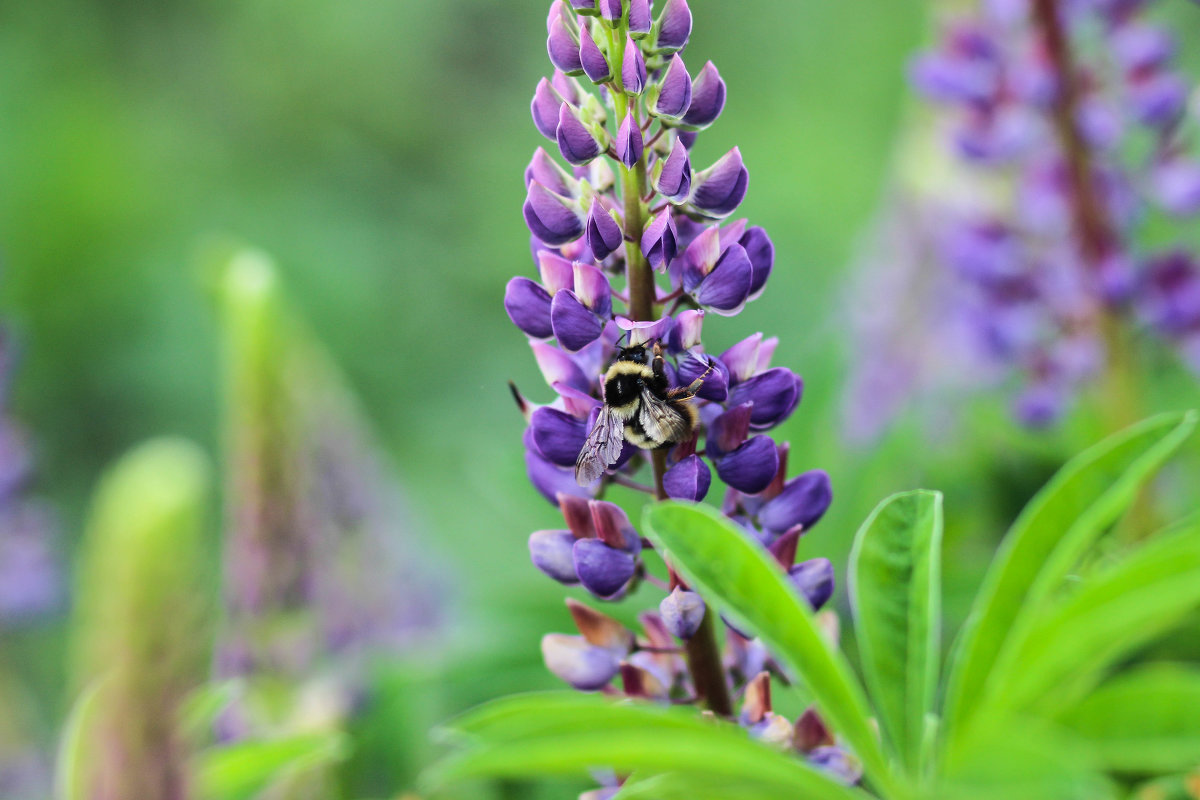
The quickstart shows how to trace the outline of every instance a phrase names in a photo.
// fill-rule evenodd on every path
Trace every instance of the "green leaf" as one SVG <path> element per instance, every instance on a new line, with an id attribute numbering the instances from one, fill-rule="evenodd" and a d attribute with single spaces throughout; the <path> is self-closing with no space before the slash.
<path id="1" fill-rule="evenodd" d="M 104 686 L 106 678 L 102 676 L 90 683 L 76 700 L 62 729 L 55 768 L 55 782 L 54 793 L 57 800 L 89 800 L 88 772 L 95 756 L 95 723 L 97 719 L 99 706 L 98 697 Z"/>
<path id="2" fill-rule="evenodd" d="M 749 738 L 744 730 L 723 721 L 699 717 L 692 709 L 670 708 L 633 702 L 615 703 L 601 696 L 557 692 L 516 696 L 488 703 L 449 725 L 450 738 L 467 749 L 445 759 L 425 774 L 425 782 L 434 785 L 482 776 L 507 777 L 555 774 L 577 774 L 601 764 L 619 771 L 645 770 L 656 774 L 653 779 L 670 784 L 669 774 L 688 775 L 690 780 L 712 779 L 715 785 L 732 785 L 746 780 L 776 794 L 802 796 L 819 800 L 864 800 L 864 795 L 835 781 L 790 755 L 785 755 Z"/>
<path id="3" fill-rule="evenodd" d="M 868 689 L 879 712 L 884 731 L 913 776 L 919 774 L 927 714 L 932 713 L 937 684 L 940 631 L 940 554 L 942 531 L 942 495 L 936 492 L 915 491 L 894 495 L 881 503 L 858 531 L 850 557 L 849 586 L 859 650 Z"/>
<path id="4" fill-rule="evenodd" d="M 1030 614 L 1061 581 L 1097 536 L 1129 506 L 1139 486 L 1191 435 L 1196 423 L 1196 413 L 1159 415 L 1117 433 L 1073 459 L 1033 498 L 1009 531 L 967 619 L 950 667 L 945 714 L 946 726 L 953 731 L 971 716 L 993 665 L 1015 628 L 1024 627 L 1023 615 Z"/>
<path id="5" fill-rule="evenodd" d="M 1109 681 L 1061 717 L 1061 722 L 1088 740 L 1109 769 L 1142 773 L 1162 773 L 1188 769 L 1200 763 L 1200 668 L 1177 665 L 1157 664 L 1142 667 Z"/>
<path id="6" fill-rule="evenodd" d="M 1040 617 L 1015 654 L 1012 668 L 1000 666 L 990 682 L 991 690 L 982 704 L 986 708 L 1021 709 L 1036 707 L 1042 713 L 1051 713 L 1069 704 L 1092 685 L 1108 666 L 1178 623 L 1200 604 L 1200 525 L 1158 536 L 1127 558 L 1088 577 L 1078 589 Z"/>
<path id="7" fill-rule="evenodd" d="M 807 602 L 800 597 L 774 558 L 760 545 L 711 507 L 671 502 L 648 505 L 643 516 L 643 532 L 668 555 L 672 563 L 707 600 L 718 605 L 737 622 L 758 635 L 782 664 L 808 686 L 827 720 L 863 762 L 866 774 L 886 794 L 894 786 L 892 776 L 869 719 L 871 714 L 864 692 L 841 653 L 828 645 L 817 628 Z"/>
<path id="8" fill-rule="evenodd" d="M 196 773 L 199 797 L 203 800 L 249 800 L 281 777 L 344 759 L 349 752 L 348 739 L 343 733 L 337 731 L 301 734 L 265 741 L 250 741 L 206 750 L 198 756 Z"/>

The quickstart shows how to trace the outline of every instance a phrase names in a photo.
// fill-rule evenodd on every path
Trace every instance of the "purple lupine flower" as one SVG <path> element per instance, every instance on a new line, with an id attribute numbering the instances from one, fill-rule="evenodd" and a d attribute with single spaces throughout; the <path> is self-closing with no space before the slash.
<path id="1" fill-rule="evenodd" d="M 919 189 L 927 219 L 908 226 L 903 250 L 935 255 L 948 277 L 906 282 L 930 293 L 903 305 L 931 323 L 920 350 L 909 345 L 907 359 L 878 360 L 853 407 L 898 408 L 887 393 L 911 393 L 930 379 L 967 387 L 1011 384 L 1013 414 L 1024 424 L 1041 427 L 1058 419 L 1085 385 L 1119 366 L 1121 328 L 1146 322 L 1140 292 L 1153 291 L 1154 281 L 1141 278 L 1155 256 L 1144 251 L 1143 223 L 1162 215 L 1189 216 L 1200 212 L 1200 169 L 1194 167 L 1185 108 L 1189 87 L 1175 67 L 1175 39 L 1167 29 L 1147 20 L 1142 3 L 990 3 L 947 25 L 934 50 L 915 59 L 910 75 L 915 88 L 939 106 L 953 157 L 970 168 L 943 172 L 1010 183 L 1013 191 L 1000 195 L 943 186 L 942 196 Z M 882 349 L 898 355 L 902 314 L 889 314 L 891 325 L 869 322 L 873 344 L 859 350 Z M 1184 355 L 1185 341 L 1158 329 Z M 886 253 L 887 269 L 896 271 L 895 245 Z M 897 286 L 889 287 L 887 303 L 897 306 Z"/>
<path id="2" fill-rule="evenodd" d="M 643 596 L 659 585 L 644 564 L 643 540 L 620 505 L 598 499 L 614 484 L 682 502 L 702 502 L 720 480 L 725 514 L 772 553 L 813 608 L 826 604 L 833 589 L 832 569 L 824 558 L 795 563 L 797 539 L 820 519 L 831 499 L 827 474 L 816 470 L 788 479 L 788 445 L 769 435 L 800 403 L 803 383 L 792 370 L 770 364 L 779 339 L 758 333 L 728 347 L 706 347 L 706 316 L 735 316 L 764 291 L 776 260 L 768 233 L 742 219 L 725 222 L 746 196 L 749 175 L 736 146 L 705 170 L 694 171 L 690 154 L 699 132 L 713 124 L 725 108 L 727 85 L 710 61 L 692 81 L 680 53 L 691 35 L 692 17 L 686 0 L 666 0 L 652 22 L 649 0 L 593 0 L 569 4 L 556 0 L 546 21 L 554 76 L 538 84 L 530 109 L 537 130 L 557 142 L 560 156 L 574 169 L 564 169 L 553 154 L 539 148 L 526 170 L 524 212 L 538 275 L 512 279 L 505 289 L 504 309 L 529 344 L 551 394 L 535 402 L 512 390 L 527 425 L 523 438 L 528 475 L 535 490 L 560 509 L 566 527 L 534 531 L 527 542 L 534 567 L 561 585 L 580 585 L 597 599 L 612 602 Z M 639 615 L 647 644 L 610 618 L 572 601 L 568 604 L 580 635 L 549 634 L 541 644 L 550 671 L 577 688 L 665 702 L 692 692 L 719 714 L 733 717 L 730 690 L 744 690 L 750 700 L 747 726 L 752 736 L 791 749 L 793 725 L 769 709 L 770 657 L 763 644 L 729 628 L 725 658 L 717 651 L 716 623 L 702 597 L 673 574 L 656 612 Z M 619 354 L 641 347 L 674 395 L 669 398 L 696 410 L 696 424 L 648 451 L 634 444 L 659 443 L 616 421 L 605 376 Z M 726 666 L 713 675 L 689 675 L 680 640 Z M 635 402 L 667 402 L 651 392 Z M 581 453 L 587 468 L 575 474 Z"/>

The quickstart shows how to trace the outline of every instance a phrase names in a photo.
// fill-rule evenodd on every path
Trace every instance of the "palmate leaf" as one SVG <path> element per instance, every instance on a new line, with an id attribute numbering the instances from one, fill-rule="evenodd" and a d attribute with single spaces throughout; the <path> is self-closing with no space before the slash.
<path id="1" fill-rule="evenodd" d="M 1066 464 L 1026 507 L 1008 533 L 968 617 L 951 663 L 945 706 L 945 726 L 952 734 L 971 716 L 994 664 L 1014 629 L 1026 628 L 1047 595 L 1056 588 L 1096 537 L 1128 507 L 1141 483 L 1161 465 L 1195 429 L 1196 413 L 1160 415 L 1126 429 L 1084 452 Z"/>
<path id="2" fill-rule="evenodd" d="M 940 631 L 940 553 L 942 530 L 942 496 L 936 492 L 916 491 L 894 495 L 882 502 L 860 528 L 850 556 L 849 587 L 859 650 L 866 682 L 889 740 L 913 776 L 919 774 L 926 716 L 932 713 L 937 684 Z"/>
<path id="3" fill-rule="evenodd" d="M 1127 558 L 1084 579 L 1082 585 L 1039 618 L 1014 652 L 1012 660 L 998 665 L 989 683 L 991 690 L 981 706 L 988 709 L 1017 710 L 1036 707 L 1042 713 L 1052 713 L 1070 704 L 1093 685 L 1105 669 L 1143 644 L 1179 623 L 1187 613 L 1200 605 L 1200 524 L 1192 524 L 1184 529 L 1157 536 Z"/>
<path id="4" fill-rule="evenodd" d="M 1061 716 L 1060 720 L 1064 725 L 1087 739 L 1105 765 L 1110 769 L 1143 773 L 1159 773 L 1190 769 L 1200 764 L 1200 669 L 1192 666 L 1158 664 L 1140 667 L 1108 682 Z"/>
<path id="5" fill-rule="evenodd" d="M 717 605 L 741 626 L 759 636 L 780 663 L 807 685 L 826 719 L 862 761 L 868 780 L 885 794 L 894 794 L 895 781 L 869 720 L 871 714 L 864 692 L 841 653 L 828 645 L 817 628 L 807 601 L 800 597 L 774 558 L 766 550 L 713 508 L 667 501 L 646 507 L 642 529 L 661 551 L 666 551 L 672 563 L 705 598 Z"/>
<path id="6" fill-rule="evenodd" d="M 714 786 L 751 785 L 767 796 L 801 796 L 818 800 L 866 800 L 862 791 L 846 787 L 791 755 L 786 755 L 750 739 L 744 730 L 722 721 L 701 718 L 693 709 L 671 708 L 635 702 L 615 703 L 600 695 L 554 692 L 515 696 L 488 703 L 453 722 L 446 728 L 450 740 L 462 748 L 427 771 L 424 782 L 433 785 L 483 776 L 502 777 L 559 774 L 583 774 L 586 769 L 602 765 L 623 772 L 644 770 L 661 786 L 673 786 L 672 774 L 687 775 L 686 782 L 710 782 Z"/>

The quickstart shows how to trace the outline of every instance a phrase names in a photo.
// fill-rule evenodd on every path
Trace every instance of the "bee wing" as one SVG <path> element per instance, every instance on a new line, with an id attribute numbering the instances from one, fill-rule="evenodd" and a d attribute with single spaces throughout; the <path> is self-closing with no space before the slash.
<path id="1" fill-rule="evenodd" d="M 690 420 L 664 400 L 659 399 L 647 388 L 643 387 L 638 415 L 639 421 L 648 439 L 665 444 L 680 441 L 690 433 Z"/>
<path id="2" fill-rule="evenodd" d="M 586 486 L 598 479 L 608 467 L 620 458 L 624 437 L 624 423 L 614 414 L 609 406 L 604 405 L 593 427 L 587 437 L 576 462 L 575 477 L 579 485 Z"/>

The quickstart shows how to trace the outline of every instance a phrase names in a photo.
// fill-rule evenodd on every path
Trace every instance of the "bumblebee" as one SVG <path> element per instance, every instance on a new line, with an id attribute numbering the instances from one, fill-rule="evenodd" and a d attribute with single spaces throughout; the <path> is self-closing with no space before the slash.
<path id="1" fill-rule="evenodd" d="M 649 354 L 644 344 L 622 348 L 604 376 L 604 402 L 595 424 L 589 433 L 576 462 L 575 477 L 580 486 L 591 484 L 619 459 L 624 440 L 642 449 L 659 449 L 675 444 L 690 435 L 699 422 L 698 412 L 690 401 L 712 369 L 711 363 L 705 372 L 688 386 L 671 389 L 666 375 L 660 346 L 656 343 Z"/>

